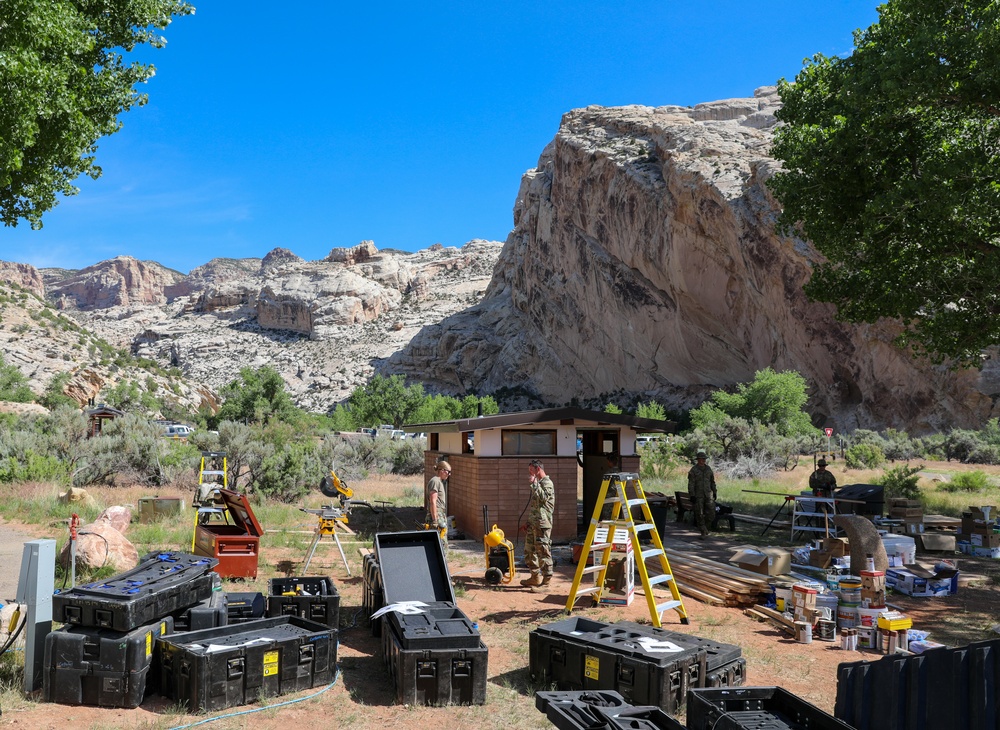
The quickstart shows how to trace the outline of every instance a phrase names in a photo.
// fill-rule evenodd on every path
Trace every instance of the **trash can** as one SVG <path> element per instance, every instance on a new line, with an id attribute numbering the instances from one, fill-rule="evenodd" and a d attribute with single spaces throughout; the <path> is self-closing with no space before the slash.
<path id="1" fill-rule="evenodd" d="M 664 535 L 668 509 L 668 499 L 667 495 L 656 492 L 646 492 L 647 501 L 653 521 L 660 536 L 662 541 Z M 652 542 L 648 532 L 643 532 L 641 542 L 645 543 Z"/>

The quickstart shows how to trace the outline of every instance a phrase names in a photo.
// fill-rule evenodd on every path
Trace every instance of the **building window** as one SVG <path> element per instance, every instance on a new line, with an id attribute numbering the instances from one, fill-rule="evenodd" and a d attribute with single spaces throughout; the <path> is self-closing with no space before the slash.
<path id="1" fill-rule="evenodd" d="M 502 435 L 502 455 L 507 456 L 547 456 L 556 454 L 556 430 L 503 430 Z"/>
<path id="2" fill-rule="evenodd" d="M 462 437 L 462 452 L 468 454 L 475 454 L 474 432 L 470 431 L 471 432 L 463 432 Z"/>

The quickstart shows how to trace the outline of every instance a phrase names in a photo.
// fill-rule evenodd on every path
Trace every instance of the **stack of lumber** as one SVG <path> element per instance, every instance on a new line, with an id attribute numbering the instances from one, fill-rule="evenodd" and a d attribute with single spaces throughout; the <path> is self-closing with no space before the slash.
<path id="1" fill-rule="evenodd" d="M 685 552 L 667 548 L 665 552 L 670 563 L 675 583 L 682 594 L 710 604 L 734 607 L 750 607 L 764 602 L 771 589 L 766 576 L 741 569 L 730 564 L 714 561 Z"/>
<path id="2" fill-rule="evenodd" d="M 744 614 L 762 621 L 770 623 L 774 626 L 791 635 L 795 635 L 795 628 L 792 619 L 785 615 L 763 605 L 757 605 L 753 607 L 744 609 Z"/>

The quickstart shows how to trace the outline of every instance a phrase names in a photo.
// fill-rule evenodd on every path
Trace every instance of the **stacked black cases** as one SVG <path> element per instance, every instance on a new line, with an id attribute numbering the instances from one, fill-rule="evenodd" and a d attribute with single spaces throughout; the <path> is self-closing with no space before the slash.
<path id="1" fill-rule="evenodd" d="M 206 599 L 188 608 L 173 613 L 174 625 L 174 632 L 194 631 L 228 625 L 227 601 L 226 594 L 222 588 L 221 577 L 216 573 L 212 572 L 213 587 L 212 594 Z"/>
<path id="2" fill-rule="evenodd" d="M 65 624 L 113 629 L 124 632 L 149 624 L 164 616 L 194 605 L 209 598 L 213 593 L 214 581 L 211 572 L 218 560 L 181 553 L 163 553 L 149 556 L 134 569 L 114 576 L 108 580 L 83 585 L 53 596 L 53 619 Z"/>
<path id="3" fill-rule="evenodd" d="M 843 663 L 839 667 L 835 716 L 859 730 L 893 729 L 930 730 L 937 728 L 961 728 L 965 730 L 995 730 L 1000 727 L 1000 638 L 956 648 L 938 648 L 916 655 L 891 655 L 874 662 Z"/>
<path id="4" fill-rule="evenodd" d="M 529 633 L 529 668 L 534 682 L 553 684 L 560 690 L 612 690 L 621 694 L 632 705 L 655 705 L 672 714 L 684 703 L 688 689 L 697 686 L 706 675 L 707 651 L 704 646 L 676 643 L 646 631 L 617 630 L 615 626 L 578 617 L 571 617 L 536 629 Z"/>
<path id="5" fill-rule="evenodd" d="M 140 705 L 148 690 L 159 689 L 156 639 L 173 632 L 173 618 L 168 616 L 160 621 L 125 632 L 92 627 L 65 627 L 46 636 L 44 651 L 43 696 L 45 701 L 71 705 L 135 708 Z"/>
<path id="6" fill-rule="evenodd" d="M 692 689 L 688 695 L 687 724 L 689 730 L 854 730 L 852 727 L 780 687 L 746 687 L 742 688 L 706 688 Z M 958 727 L 947 725 L 942 727 Z"/>
<path id="7" fill-rule="evenodd" d="M 262 618 L 265 616 L 266 603 L 264 595 L 259 592 L 227 592 L 227 610 L 228 624 L 241 623 Z"/>
<path id="8" fill-rule="evenodd" d="M 403 704 L 436 706 L 484 704 L 486 696 L 488 649 L 481 641 L 473 648 L 426 648 L 404 649 L 394 631 L 384 626 L 383 635 L 383 649 L 387 666 L 395 688 L 397 702 Z"/>
<path id="9" fill-rule="evenodd" d="M 375 554 L 368 554 L 364 556 L 363 567 L 363 592 L 362 605 L 363 611 L 370 622 L 371 635 L 376 637 L 381 635 L 382 621 L 378 619 L 372 620 L 370 616 L 385 605 L 381 579 L 381 573 Z"/>
<path id="10" fill-rule="evenodd" d="M 436 531 L 427 530 L 392 533 L 377 533 L 374 540 L 375 555 L 380 568 L 384 605 L 404 601 L 422 601 L 428 603 L 448 601 L 455 603 L 455 596 L 441 542 Z"/>
<path id="11" fill-rule="evenodd" d="M 657 707 L 647 706 L 634 706 L 626 702 L 619 693 L 611 691 L 566 691 L 562 692 L 536 692 L 536 709 L 544 713 L 551 723 L 560 730 L 684 730 L 684 726 Z"/>
<path id="12" fill-rule="evenodd" d="M 630 622 L 617 622 L 605 628 L 604 634 L 617 635 L 618 639 L 625 642 L 632 641 L 635 637 L 644 635 L 671 642 L 684 647 L 696 649 L 703 648 L 706 652 L 706 674 L 699 678 L 693 678 L 691 687 L 727 687 L 744 686 L 746 679 L 746 661 L 740 647 L 666 629 Z"/>
<path id="13" fill-rule="evenodd" d="M 175 635 L 161 639 L 161 693 L 168 698 L 186 703 L 190 711 L 213 711 L 252 702 L 260 698 L 308 689 L 331 682 L 335 675 L 337 652 L 337 631 L 327 626 L 292 616 L 283 616 L 256 620 L 220 628 Z"/>
<path id="14" fill-rule="evenodd" d="M 481 642 L 479 631 L 468 617 L 452 602 L 438 602 L 422 607 L 420 612 L 411 614 L 395 612 L 388 612 L 385 619 L 389 629 L 399 640 L 404 649 L 430 649 L 477 648 Z"/>
<path id="15" fill-rule="evenodd" d="M 330 577 L 299 577 L 297 578 L 270 578 L 266 611 L 268 616 L 291 615 L 321 623 L 335 629 L 339 629 L 340 605 L 340 596 Z"/>

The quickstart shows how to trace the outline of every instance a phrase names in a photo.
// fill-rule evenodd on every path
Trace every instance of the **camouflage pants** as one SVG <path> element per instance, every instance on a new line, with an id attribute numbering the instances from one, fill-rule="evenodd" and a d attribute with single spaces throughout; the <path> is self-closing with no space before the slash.
<path id="1" fill-rule="evenodd" d="M 538 572 L 543 576 L 551 576 L 553 572 L 553 562 L 551 546 L 551 528 L 539 528 L 529 523 L 525 537 L 525 565 L 533 573 Z"/>
<path id="2" fill-rule="evenodd" d="M 694 508 L 694 517 L 695 523 L 702 535 L 708 534 L 709 528 L 714 521 L 715 517 L 715 502 L 710 493 L 693 493 L 692 497 Z"/>

